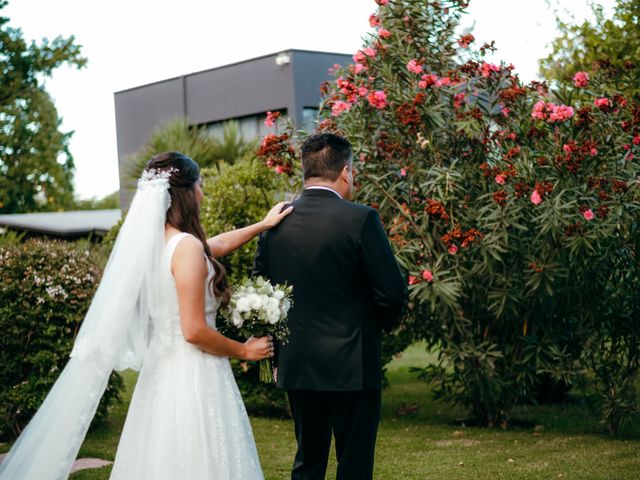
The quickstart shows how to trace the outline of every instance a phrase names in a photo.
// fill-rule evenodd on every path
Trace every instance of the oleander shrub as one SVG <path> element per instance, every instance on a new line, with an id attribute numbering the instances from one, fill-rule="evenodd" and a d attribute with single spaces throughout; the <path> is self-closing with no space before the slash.
<path id="1" fill-rule="evenodd" d="M 0 243 L 0 362 L 0 439 L 10 440 L 18 436 L 42 402 L 68 360 L 75 336 L 87 310 L 102 273 L 102 267 L 97 265 L 89 251 L 75 244 L 61 241 L 29 240 L 23 243 Z M 109 407 L 119 400 L 123 385 L 121 377 L 114 372 L 96 415 L 97 420 L 103 419 L 107 414 Z"/>
<path id="2" fill-rule="evenodd" d="M 399 263 L 407 271 L 412 313 L 403 325 L 440 352 L 439 363 L 423 369 L 422 376 L 434 384 L 437 397 L 464 405 L 480 424 L 506 427 L 515 404 L 533 399 L 542 380 L 550 377 L 569 384 L 578 377 L 590 378 L 601 399 L 601 416 L 609 431 L 616 434 L 637 412 L 635 385 L 640 367 L 640 288 L 640 226 L 640 103 L 621 94 L 618 86 L 639 82 L 631 70 L 612 69 L 604 61 L 589 71 L 573 72 L 552 90 L 544 81 L 523 85 L 510 64 L 496 65 L 485 60 L 494 44 L 475 45 L 473 34 L 457 34 L 458 22 L 469 2 L 461 1 L 376 0 L 380 8 L 369 18 L 373 30 L 351 65 L 335 69 L 336 80 L 326 85 L 318 129 L 340 133 L 353 142 L 358 186 L 357 200 L 377 207 L 394 246 Z M 286 165 L 286 145 L 282 146 L 283 162 L 271 161 L 271 165 Z"/>

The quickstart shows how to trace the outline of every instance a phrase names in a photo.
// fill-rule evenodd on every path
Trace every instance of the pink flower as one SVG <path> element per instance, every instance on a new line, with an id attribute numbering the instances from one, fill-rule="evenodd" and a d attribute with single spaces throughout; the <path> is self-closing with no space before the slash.
<path id="1" fill-rule="evenodd" d="M 354 71 L 356 74 L 360 74 L 361 73 L 367 69 L 367 67 L 361 63 L 356 63 L 354 67 Z"/>
<path id="2" fill-rule="evenodd" d="M 369 103 L 374 107 L 378 109 L 383 109 L 386 105 L 386 93 L 382 90 L 378 90 L 369 93 L 368 98 Z"/>
<path id="3" fill-rule="evenodd" d="M 365 47 L 367 48 L 362 49 L 362 51 L 367 57 L 371 57 L 371 58 L 375 57 L 376 53 L 376 51 L 375 49 L 370 47 Z"/>
<path id="4" fill-rule="evenodd" d="M 599 108 L 601 109 L 605 109 L 609 107 L 610 105 L 609 99 L 605 97 L 604 97 L 594 100 L 594 105 Z"/>
<path id="5" fill-rule="evenodd" d="M 499 185 L 504 185 L 506 180 L 504 176 L 500 174 L 498 175 L 496 175 L 495 179 L 496 183 L 501 184 Z"/>
<path id="6" fill-rule="evenodd" d="M 267 116 L 264 122 L 264 125 L 268 127 L 272 127 L 274 126 L 276 121 L 280 116 L 280 112 L 275 112 L 267 111 Z"/>
<path id="7" fill-rule="evenodd" d="M 572 152 L 572 147 L 570 145 L 566 144 L 564 144 L 562 148 L 565 154 L 571 154 Z"/>
<path id="8" fill-rule="evenodd" d="M 540 195 L 537 191 L 538 190 L 534 190 L 531 195 L 531 202 L 535 205 L 537 205 L 541 203 L 542 199 Z"/>
<path id="9" fill-rule="evenodd" d="M 377 27 L 381 25 L 381 22 L 379 18 L 376 14 L 371 14 L 369 18 L 369 22 L 371 27 Z"/>
<path id="10" fill-rule="evenodd" d="M 277 174 L 281 174 L 286 172 L 287 170 L 286 168 L 281 165 L 277 165 L 274 170 Z"/>
<path id="11" fill-rule="evenodd" d="M 598 150 L 595 148 L 591 148 L 590 153 L 591 156 L 596 156 L 598 154 Z"/>
<path id="12" fill-rule="evenodd" d="M 492 71 L 494 72 L 498 72 L 500 71 L 500 67 L 494 64 L 484 62 L 481 67 L 481 73 L 483 77 L 489 77 L 489 76 Z"/>
<path id="13" fill-rule="evenodd" d="M 430 282 L 432 282 L 433 278 L 433 273 L 429 270 L 424 269 L 422 273 L 422 278 L 427 281 Z"/>
<path id="14" fill-rule="evenodd" d="M 341 100 L 337 100 L 333 105 L 331 109 L 332 113 L 330 114 L 333 116 L 338 116 L 351 108 L 351 104 Z"/>
<path id="15" fill-rule="evenodd" d="M 587 73 L 582 71 L 578 71 L 573 78 L 574 82 L 575 87 L 586 87 L 589 81 L 589 77 Z"/>
<path id="16" fill-rule="evenodd" d="M 503 107 L 503 109 L 501 111 L 502 116 L 504 117 L 508 117 L 511 111 L 509 108 L 505 107 Z"/>
<path id="17" fill-rule="evenodd" d="M 547 117 L 547 111 L 546 113 L 547 108 L 547 104 L 543 101 L 538 101 L 534 106 L 532 114 L 533 119 L 545 120 Z"/>
<path id="18" fill-rule="evenodd" d="M 379 5 L 383 6 L 388 4 L 389 0 L 376 0 L 376 3 Z"/>
<path id="19" fill-rule="evenodd" d="M 359 86 L 358 91 L 359 96 L 364 97 L 367 95 L 368 91 L 369 90 L 365 87 L 360 87 Z"/>
<path id="20" fill-rule="evenodd" d="M 422 65 L 417 62 L 418 61 L 411 59 L 407 64 L 407 69 L 411 72 L 418 74 L 422 73 L 423 69 Z"/>
<path id="21" fill-rule="evenodd" d="M 407 171 L 406 168 L 402 168 L 400 171 L 400 175 L 401 177 L 405 177 L 407 175 Z"/>
<path id="22" fill-rule="evenodd" d="M 420 278 L 415 276 L 409 275 L 408 278 L 408 284 L 411 285 L 415 285 L 421 282 Z"/>
<path id="23" fill-rule="evenodd" d="M 454 244 L 449 247 L 448 252 L 449 254 L 454 255 L 458 252 L 458 247 Z"/>
<path id="24" fill-rule="evenodd" d="M 383 39 L 386 39 L 392 36 L 392 33 L 388 30 L 381 28 L 378 32 L 379 37 Z"/>
<path id="25" fill-rule="evenodd" d="M 640 145 L 640 135 L 635 135 L 633 138 L 632 143 L 635 145 Z"/>
<path id="26" fill-rule="evenodd" d="M 438 80 L 437 76 L 433 74 L 426 74 L 421 77 L 421 81 L 418 82 L 418 86 L 423 89 L 428 87 L 432 85 L 435 85 Z"/>
<path id="27" fill-rule="evenodd" d="M 594 214 L 592 210 L 590 209 L 588 209 L 583 212 L 583 217 L 588 221 L 592 220 L 594 218 Z"/>
<path id="28" fill-rule="evenodd" d="M 438 87 L 451 85 L 451 79 L 448 77 L 443 77 L 441 78 L 435 82 L 435 86 Z"/>
<path id="29" fill-rule="evenodd" d="M 573 117 L 574 113 L 573 107 L 562 105 L 554 105 L 551 112 L 549 116 L 549 123 L 565 121 Z"/>
<path id="30" fill-rule="evenodd" d="M 362 63 L 366 62 L 366 56 L 362 50 L 359 50 L 353 57 L 354 61 L 358 63 Z"/>

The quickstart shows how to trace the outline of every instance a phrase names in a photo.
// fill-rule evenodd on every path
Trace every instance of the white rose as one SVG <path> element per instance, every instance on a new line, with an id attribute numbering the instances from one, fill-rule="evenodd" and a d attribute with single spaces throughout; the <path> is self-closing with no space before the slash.
<path id="1" fill-rule="evenodd" d="M 261 308 L 262 304 L 263 303 L 260 295 L 253 293 L 246 296 L 247 300 L 251 309 L 253 310 L 257 310 Z"/>
<path id="2" fill-rule="evenodd" d="M 238 310 L 233 310 L 232 315 L 232 322 L 237 328 L 241 328 L 244 322 L 243 318 Z"/>
<path id="3" fill-rule="evenodd" d="M 280 309 L 276 307 L 277 308 L 269 308 L 267 311 L 267 319 L 270 324 L 276 324 L 280 319 Z"/>
<path id="4" fill-rule="evenodd" d="M 281 303 L 281 309 L 283 316 L 286 316 L 291 306 L 291 303 L 289 299 L 285 298 Z"/>
<path id="5" fill-rule="evenodd" d="M 273 295 L 274 298 L 279 301 L 280 300 L 284 298 L 285 294 L 285 292 L 281 290 L 276 290 Z"/>
<path id="6" fill-rule="evenodd" d="M 237 300 L 236 305 L 236 310 L 239 312 L 247 312 L 251 310 L 251 306 L 248 297 L 242 297 Z"/>

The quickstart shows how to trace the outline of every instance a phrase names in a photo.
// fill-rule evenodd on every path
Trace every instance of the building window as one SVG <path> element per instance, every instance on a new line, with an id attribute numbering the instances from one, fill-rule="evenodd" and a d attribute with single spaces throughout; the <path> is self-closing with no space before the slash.
<path id="1" fill-rule="evenodd" d="M 312 133 L 316 131 L 318 123 L 318 119 L 319 107 L 304 107 L 302 111 L 302 128 L 307 132 Z"/>
<path id="2" fill-rule="evenodd" d="M 266 112 L 255 115 L 228 119 L 221 121 L 213 122 L 206 125 L 208 132 L 215 138 L 222 141 L 224 137 L 224 127 L 228 122 L 233 121 L 237 123 L 238 127 L 238 131 L 243 141 L 247 142 L 251 142 L 259 139 L 270 133 L 280 133 L 277 125 L 270 127 L 263 125 L 266 118 Z M 286 110 L 280 110 L 281 114 L 280 121 L 277 123 L 282 123 L 286 122 Z"/>

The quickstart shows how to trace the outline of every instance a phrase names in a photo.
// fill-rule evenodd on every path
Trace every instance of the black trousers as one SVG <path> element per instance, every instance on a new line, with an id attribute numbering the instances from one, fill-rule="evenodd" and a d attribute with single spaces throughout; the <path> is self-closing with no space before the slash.
<path id="1" fill-rule="evenodd" d="M 332 434 L 335 438 L 335 447 L 338 466 L 336 480 L 372 480 L 376 438 L 381 410 L 381 390 L 338 392 L 300 390 L 288 390 L 288 396 L 295 425 L 295 433 L 298 447 L 294 462 L 291 480 L 324 480 L 326 472 Z"/>

